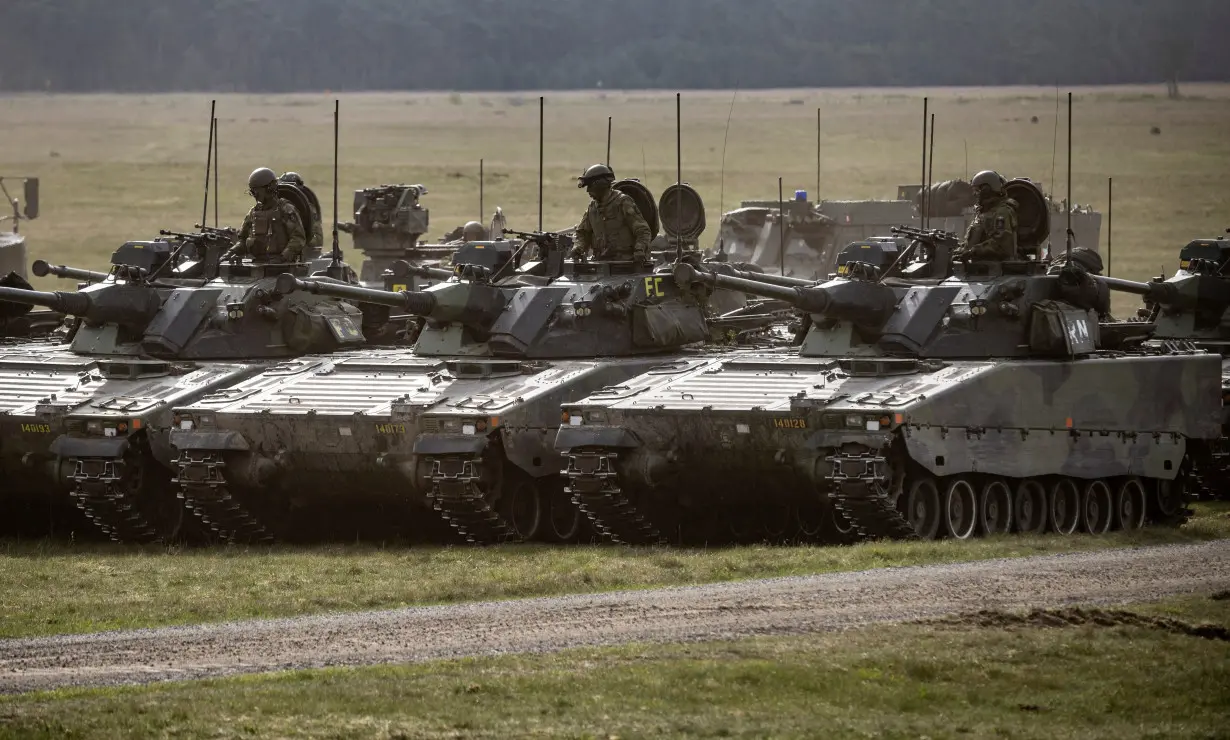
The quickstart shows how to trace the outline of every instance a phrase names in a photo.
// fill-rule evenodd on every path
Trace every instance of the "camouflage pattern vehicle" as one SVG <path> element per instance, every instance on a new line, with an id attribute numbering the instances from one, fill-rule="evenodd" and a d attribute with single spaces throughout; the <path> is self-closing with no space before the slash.
<path id="1" fill-rule="evenodd" d="M 1049 276 L 1035 252 L 1048 230 L 1048 212 L 1035 185 L 1021 180 L 1009 182 L 1009 194 L 1023 204 L 1018 243 L 1035 251 L 1032 259 L 999 263 L 952 262 L 953 234 L 912 232 L 918 240 L 893 270 L 857 269 L 813 287 L 789 287 L 678 265 L 673 276 L 681 291 L 697 284 L 739 289 L 788 301 L 811 315 L 799 352 L 744 352 L 675 361 L 566 405 L 555 447 L 567 460 L 568 491 L 599 531 L 618 542 L 702 539 L 728 527 L 740 536 L 847 535 L 853 538 L 970 537 L 981 533 L 1133 529 L 1147 522 L 1181 520 L 1193 468 L 1221 433 L 1220 358 L 1187 346 L 1145 344 L 1155 324 L 1104 321 L 1110 290 L 1153 290 L 1144 284 L 1094 277 L 1074 266 Z"/>
<path id="2" fill-rule="evenodd" d="M 710 254 L 725 253 L 730 260 L 750 263 L 770 271 L 778 271 L 782 255 L 781 221 L 785 223 L 785 260 L 787 274 L 818 279 L 833 271 L 836 257 L 843 245 L 876 237 L 887 237 L 893 226 L 923 227 L 922 187 L 917 185 L 899 186 L 894 200 L 832 200 L 810 201 L 805 190 L 797 190 L 793 199 L 780 203 L 784 218 L 780 214 L 777 200 L 743 201 L 739 208 L 724 214 Z M 932 184 L 928 227 L 963 234 L 972 217 L 974 202 L 973 188 L 963 179 Z M 1087 206 L 1073 206 L 1071 222 L 1077 245 L 1097 249 L 1102 215 Z M 1066 219 L 1053 218 L 1042 241 L 1061 251 L 1066 242 Z M 1066 205 L 1046 197 L 1046 208 L 1052 216 L 1065 213 Z"/>
<path id="3" fill-rule="evenodd" d="M 170 408 L 242 379 L 280 359 L 362 345 L 364 316 L 358 307 L 336 299 L 305 294 L 286 295 L 276 291 L 276 278 L 284 272 L 308 278 L 309 264 L 267 264 L 217 260 L 232 242 L 229 230 L 208 230 L 193 234 L 172 234 L 170 239 L 127 243 L 117 251 L 112 272 L 104 280 L 72 293 L 0 288 L 0 301 L 51 307 L 77 318 L 65 344 L 20 345 L 0 351 L 0 383 L 6 390 L 0 409 L 0 466 L 5 498 L 45 498 L 47 493 L 67 490 L 99 527 L 115 540 L 149 540 L 173 536 L 182 522 L 182 505 L 169 485 L 174 456 L 167 439 L 174 422 Z M 229 515 L 224 499 L 187 501 L 202 518 L 226 520 Z M 36 273 L 93 279 L 99 274 L 36 263 Z"/>
<path id="4" fill-rule="evenodd" d="M 1230 369 L 1230 242 L 1224 235 L 1209 239 L 1194 239 L 1181 249 L 1179 269 L 1169 280 L 1160 275 L 1148 284 L 1148 290 L 1140 290 L 1145 304 L 1139 313 L 1141 318 L 1156 325 L 1155 339 L 1190 341 L 1200 348 L 1222 356 L 1222 437 L 1214 447 L 1209 460 L 1195 469 L 1199 495 L 1211 498 L 1230 498 Z"/>
<path id="5" fill-rule="evenodd" d="M 668 357 L 699 356 L 703 343 L 729 327 L 706 321 L 707 288 L 695 293 L 676 289 L 668 274 L 634 262 L 567 261 L 572 239 L 557 234 L 524 234 L 526 244 L 491 267 L 471 264 L 469 253 L 459 251 L 454 260 L 455 277 L 420 291 L 378 291 L 285 275 L 278 290 L 333 296 L 390 306 L 425 318 L 414 351 L 365 351 L 327 357 L 303 357 L 176 409 L 181 422 L 171 439 L 181 454 L 179 479 L 191 489 L 222 491 L 253 513 L 279 506 L 310 506 L 313 500 L 401 495 L 438 523 L 441 516 L 471 543 L 514 538 L 576 538 L 583 518 L 562 496 L 560 461 L 552 447 L 561 404 L 638 374 Z M 732 325 L 744 326 L 761 318 L 738 315 Z M 275 510 L 266 517 L 266 529 L 278 526 Z"/>

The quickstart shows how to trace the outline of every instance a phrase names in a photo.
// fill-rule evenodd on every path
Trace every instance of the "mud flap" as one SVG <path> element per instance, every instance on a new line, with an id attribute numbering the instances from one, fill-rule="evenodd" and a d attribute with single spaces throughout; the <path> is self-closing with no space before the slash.
<path id="1" fill-rule="evenodd" d="M 248 451 L 251 447 L 243 435 L 237 432 L 215 432 L 195 431 L 191 432 L 173 431 L 171 435 L 171 445 L 178 450 Z"/>
<path id="2" fill-rule="evenodd" d="M 555 444 L 555 451 L 560 452 L 587 447 L 603 447 L 626 448 L 638 447 L 640 443 L 632 433 L 622 427 L 587 427 L 583 425 L 561 427 L 557 433 Z"/>
<path id="3" fill-rule="evenodd" d="M 122 457 L 128 450 L 130 446 L 129 440 L 125 437 L 80 438 L 61 435 L 53 441 L 50 447 L 50 452 L 54 455 L 64 458 L 108 458 L 113 459 Z"/>
<path id="4" fill-rule="evenodd" d="M 415 455 L 460 455 L 464 454 L 475 455 L 480 453 L 487 447 L 488 441 L 487 436 L 469 436 L 461 437 L 432 435 L 419 437 L 415 442 L 412 450 Z"/>

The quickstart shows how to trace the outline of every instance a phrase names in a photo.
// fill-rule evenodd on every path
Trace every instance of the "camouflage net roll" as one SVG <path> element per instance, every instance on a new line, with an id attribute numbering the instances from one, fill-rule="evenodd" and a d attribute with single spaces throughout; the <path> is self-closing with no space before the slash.
<path id="1" fill-rule="evenodd" d="M 955 179 L 936 183 L 931 186 L 928 210 L 930 217 L 954 217 L 961 216 L 964 210 L 974 206 L 976 202 L 976 195 L 972 186 L 969 182 L 959 179 Z M 921 210 L 924 190 L 914 197 L 914 205 Z"/>

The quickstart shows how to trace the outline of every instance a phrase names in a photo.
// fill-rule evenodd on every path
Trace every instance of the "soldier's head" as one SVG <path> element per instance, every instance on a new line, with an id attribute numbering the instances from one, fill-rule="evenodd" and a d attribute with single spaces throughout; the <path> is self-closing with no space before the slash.
<path id="1" fill-rule="evenodd" d="M 289 183 L 298 186 L 303 186 L 304 182 L 301 176 L 297 172 L 289 171 L 278 177 L 278 181 Z"/>
<path id="2" fill-rule="evenodd" d="M 277 177 L 273 171 L 265 166 L 252 171 L 248 181 L 248 191 L 260 204 L 268 205 L 276 200 Z"/>
<path id="3" fill-rule="evenodd" d="M 585 188 L 590 196 L 596 200 L 601 198 L 609 191 L 611 186 L 615 181 L 615 176 L 613 172 L 608 166 L 601 164 L 594 164 L 587 168 L 578 179 L 578 188 Z"/>
<path id="4" fill-rule="evenodd" d="M 467 242 L 479 241 L 483 241 L 487 239 L 486 230 L 480 222 L 474 221 L 469 221 L 464 226 L 462 232 L 462 239 Z"/>
<path id="5" fill-rule="evenodd" d="M 989 170 L 985 170 L 976 174 L 971 182 L 980 204 L 990 204 L 1003 197 L 1004 193 L 1004 180 L 997 172 Z"/>

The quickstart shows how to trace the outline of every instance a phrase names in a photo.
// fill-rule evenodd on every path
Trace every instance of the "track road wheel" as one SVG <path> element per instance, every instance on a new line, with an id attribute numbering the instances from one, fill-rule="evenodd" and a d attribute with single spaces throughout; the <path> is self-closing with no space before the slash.
<path id="1" fill-rule="evenodd" d="M 980 491 L 979 502 L 979 529 L 982 534 L 987 535 L 1006 534 L 1011 532 L 1013 516 L 1012 491 L 1004 481 L 996 479 L 986 482 Z"/>
<path id="2" fill-rule="evenodd" d="M 1015 531 L 1025 534 L 1040 534 L 1044 532 L 1047 526 L 1049 515 L 1046 489 L 1041 482 L 1033 479 L 1022 480 L 1017 484 L 1013 501 L 1013 523 Z"/>
<path id="3" fill-rule="evenodd" d="M 793 506 L 786 504 L 774 504 L 762 511 L 761 533 L 768 542 L 780 543 L 793 535 L 795 530 L 794 526 L 796 519 Z"/>
<path id="4" fill-rule="evenodd" d="M 829 516 L 828 507 L 811 502 L 797 507 L 795 512 L 796 522 L 800 540 L 804 542 L 821 542 L 824 536 L 826 521 Z"/>
<path id="5" fill-rule="evenodd" d="M 1058 534 L 1067 535 L 1073 534 L 1081 524 L 1081 493 L 1074 481 L 1067 478 L 1060 478 L 1053 484 L 1050 494 L 1049 519 L 1051 529 Z"/>
<path id="6" fill-rule="evenodd" d="M 932 540 L 939 536 L 943 514 L 939 490 L 933 478 L 925 477 L 912 482 L 905 496 L 905 512 L 906 518 L 921 539 Z"/>
<path id="7" fill-rule="evenodd" d="M 1181 521 L 1183 517 L 1185 496 L 1185 482 L 1181 479 L 1173 480 L 1157 480 L 1155 494 L 1152 498 L 1151 507 L 1151 518 L 1155 521 L 1161 523 L 1169 523 Z"/>
<path id="8" fill-rule="evenodd" d="M 1081 506 L 1081 528 L 1088 534 L 1103 534 L 1109 531 L 1113 518 L 1114 509 L 1112 492 L 1107 483 L 1101 480 L 1092 480 L 1087 483 L 1082 491 Z"/>
<path id="9" fill-rule="evenodd" d="M 510 471 L 506 472 L 503 481 L 503 491 L 498 503 L 499 513 L 513 530 L 518 538 L 524 541 L 532 539 L 540 533 L 544 519 L 542 498 L 536 481 L 518 470 Z"/>
<path id="10" fill-rule="evenodd" d="M 1130 531 L 1142 528 L 1145 522 L 1147 497 L 1144 486 L 1139 478 L 1131 477 L 1122 480 L 1115 491 L 1114 520 L 1113 527 L 1118 530 Z"/>
<path id="11" fill-rule="evenodd" d="M 549 508 L 547 534 L 552 541 L 564 543 L 577 541 L 580 537 L 586 517 L 561 488 L 559 490 L 552 490 L 548 504 Z"/>
<path id="12" fill-rule="evenodd" d="M 842 545 L 851 544 L 857 541 L 858 537 L 856 528 L 829 500 L 825 500 L 823 506 L 821 540 L 824 544 L 837 544 Z"/>
<path id="13" fill-rule="evenodd" d="M 945 530 L 947 534 L 955 539 L 964 540 L 972 538 L 977 531 L 978 509 L 977 494 L 969 481 L 963 478 L 955 478 L 948 483 L 943 496 L 943 507 Z"/>

